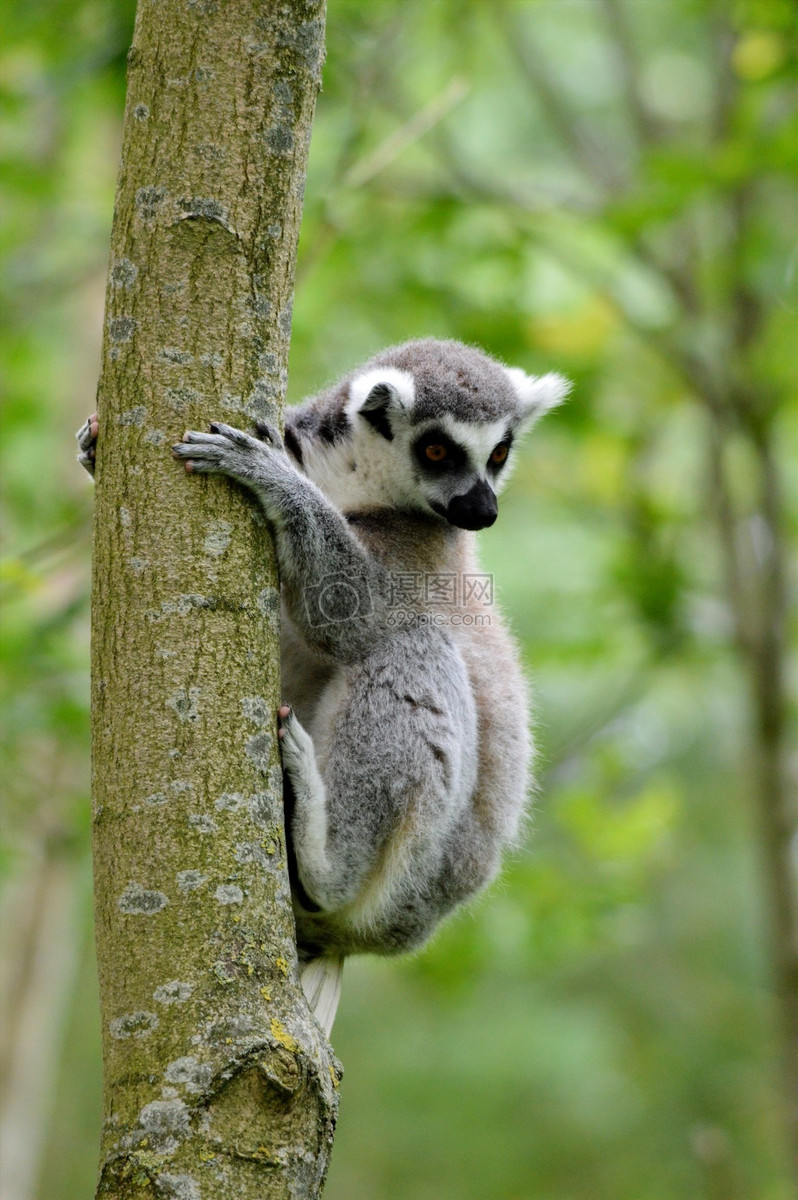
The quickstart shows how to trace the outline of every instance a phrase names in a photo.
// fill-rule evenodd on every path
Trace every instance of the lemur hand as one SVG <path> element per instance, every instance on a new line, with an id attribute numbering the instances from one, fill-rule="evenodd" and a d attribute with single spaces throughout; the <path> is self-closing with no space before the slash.
<path id="1" fill-rule="evenodd" d="M 279 433 L 271 427 L 260 425 L 258 429 L 259 437 L 252 436 L 222 423 L 214 422 L 209 425 L 210 432 L 187 430 L 182 441 L 172 447 L 173 457 L 183 461 L 187 472 L 225 475 L 256 488 L 263 483 L 280 460 L 287 468 L 288 464 Z"/>
<path id="2" fill-rule="evenodd" d="M 95 469 L 96 444 L 99 428 L 98 413 L 93 413 L 79 430 L 76 435 L 79 447 L 78 461 L 93 477 Z"/>

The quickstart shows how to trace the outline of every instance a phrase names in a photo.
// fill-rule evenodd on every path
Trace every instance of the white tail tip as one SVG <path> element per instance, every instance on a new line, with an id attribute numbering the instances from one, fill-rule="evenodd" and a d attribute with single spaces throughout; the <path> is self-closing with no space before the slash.
<path id="1" fill-rule="evenodd" d="M 343 966 L 343 957 L 320 957 L 300 965 L 300 981 L 309 1006 L 318 1023 L 329 1038 L 335 1017 L 340 997 Z"/>

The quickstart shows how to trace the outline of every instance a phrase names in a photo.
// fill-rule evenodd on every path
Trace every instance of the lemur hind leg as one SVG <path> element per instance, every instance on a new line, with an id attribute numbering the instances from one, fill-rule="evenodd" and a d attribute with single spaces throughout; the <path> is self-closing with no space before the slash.
<path id="1" fill-rule="evenodd" d="M 324 888 L 319 885 L 331 872 L 326 850 L 327 834 L 326 797 L 324 784 L 318 769 L 312 740 L 289 706 L 283 704 L 278 711 L 280 725 L 278 733 L 281 747 L 283 769 L 288 776 L 293 797 L 293 807 L 290 833 L 302 885 L 314 901 L 322 907 L 331 907 L 325 903 Z"/>
<path id="2" fill-rule="evenodd" d="M 318 768 L 312 739 L 289 706 L 283 705 L 278 711 L 280 725 L 278 733 L 281 746 L 283 767 L 288 776 L 293 797 L 290 834 L 300 881 L 308 897 L 323 910 L 332 910 L 342 907 L 356 895 L 362 883 L 361 875 L 347 870 L 348 864 L 339 856 L 331 853 L 326 787 Z"/>

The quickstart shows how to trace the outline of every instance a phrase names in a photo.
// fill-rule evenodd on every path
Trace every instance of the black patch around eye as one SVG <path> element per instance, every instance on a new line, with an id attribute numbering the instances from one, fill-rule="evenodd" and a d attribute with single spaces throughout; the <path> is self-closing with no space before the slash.
<path id="1" fill-rule="evenodd" d="M 488 460 L 487 465 L 488 469 L 493 472 L 498 472 L 505 466 L 508 461 L 513 442 L 512 434 L 508 432 L 508 435 L 499 443 L 494 448 Z M 493 454 L 501 447 L 506 447 L 507 453 L 502 461 L 497 463 L 493 461 Z"/>
<path id="2" fill-rule="evenodd" d="M 431 429 L 424 432 L 415 442 L 412 447 L 414 456 L 419 466 L 424 470 L 433 474 L 448 471 L 466 466 L 468 462 L 468 456 L 462 447 L 453 441 L 442 429 Z M 443 446 L 446 451 L 446 456 L 438 462 L 427 458 L 426 451 L 429 446 Z"/>

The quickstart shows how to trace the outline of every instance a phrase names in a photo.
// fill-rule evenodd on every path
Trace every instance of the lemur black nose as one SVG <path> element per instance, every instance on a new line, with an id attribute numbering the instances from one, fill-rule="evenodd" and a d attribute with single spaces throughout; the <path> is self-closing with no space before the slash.
<path id="1" fill-rule="evenodd" d="M 478 480 L 468 492 L 454 498 L 450 501 L 446 511 L 448 520 L 457 527 L 468 530 L 479 530 L 490 526 L 495 522 L 498 512 L 497 496 L 485 480 Z"/>

